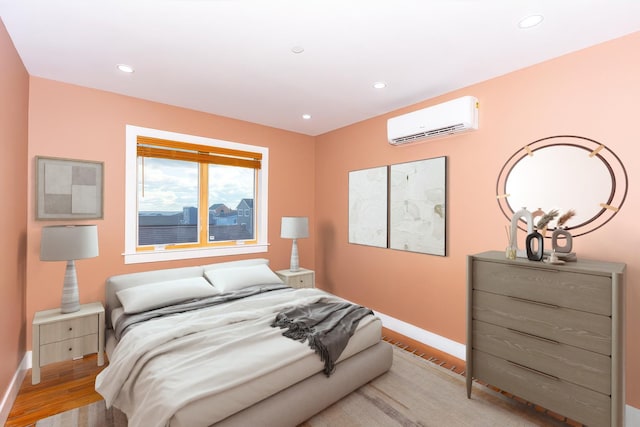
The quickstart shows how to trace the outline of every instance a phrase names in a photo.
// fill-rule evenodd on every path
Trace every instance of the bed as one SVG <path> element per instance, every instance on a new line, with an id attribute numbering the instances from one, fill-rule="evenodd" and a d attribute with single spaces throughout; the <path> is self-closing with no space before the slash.
<path id="1" fill-rule="evenodd" d="M 143 426 L 195 427 L 200 426 L 296 426 L 389 369 L 392 363 L 392 348 L 381 340 L 381 321 L 373 314 L 362 314 L 352 335 L 331 368 L 310 348 L 309 343 L 283 336 L 286 330 L 273 325 L 275 317 L 293 307 L 305 307 L 320 303 L 343 304 L 344 300 L 318 289 L 295 289 L 285 286 L 268 267 L 268 259 L 254 259 L 113 276 L 106 281 L 107 354 L 111 363 L 96 379 L 96 390 L 104 397 L 107 404 L 117 407 L 127 415 L 130 427 Z M 202 301 L 215 301 L 215 305 L 199 307 Z"/>

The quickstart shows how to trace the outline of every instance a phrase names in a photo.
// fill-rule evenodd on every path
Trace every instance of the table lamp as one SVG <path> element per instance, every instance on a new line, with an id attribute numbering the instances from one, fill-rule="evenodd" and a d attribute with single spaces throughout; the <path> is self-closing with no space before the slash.
<path id="1" fill-rule="evenodd" d="M 98 256 L 98 238 L 96 225 L 60 225 L 42 227 L 40 258 L 43 261 L 67 261 L 63 287 L 61 313 L 72 313 L 80 309 L 75 260 L 90 258 Z"/>
<path id="2" fill-rule="evenodd" d="M 293 239 L 290 266 L 290 271 L 295 272 L 300 271 L 297 243 L 297 238 L 306 238 L 309 236 L 308 225 L 308 217 L 282 217 L 281 228 L 281 237 L 286 238 Z"/>

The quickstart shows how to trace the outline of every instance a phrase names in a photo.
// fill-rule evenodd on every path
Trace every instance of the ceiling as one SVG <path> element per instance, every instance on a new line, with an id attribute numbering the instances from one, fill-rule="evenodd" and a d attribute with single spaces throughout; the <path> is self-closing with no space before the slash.
<path id="1" fill-rule="evenodd" d="M 0 15 L 30 75 L 108 91 L 312 135 L 317 135 L 580 49 L 640 30 L 640 0 L 169 0 L 0 0 Z M 532 12 L 544 15 L 542 24 L 525 30 L 517 28 L 519 20 Z M 128 75 L 115 68 L 122 63 L 131 65 L 136 71 Z M 384 81 L 388 87 L 374 90 L 373 82 Z M 310 120 L 301 119 L 304 113 L 312 115 Z"/>

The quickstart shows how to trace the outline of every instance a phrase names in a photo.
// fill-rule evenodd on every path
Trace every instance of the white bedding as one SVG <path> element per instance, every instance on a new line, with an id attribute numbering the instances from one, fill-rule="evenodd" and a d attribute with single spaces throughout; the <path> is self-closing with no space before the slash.
<path id="1" fill-rule="evenodd" d="M 164 426 L 169 424 L 176 413 L 188 405 L 203 401 L 211 402 L 207 407 L 207 416 L 198 424 L 193 420 L 193 427 L 210 425 L 275 393 L 282 389 L 322 370 L 323 364 L 307 345 L 281 336 L 282 330 L 270 326 L 276 314 L 284 308 L 294 305 L 313 303 L 322 298 L 338 301 L 343 300 L 317 289 L 287 289 L 263 294 L 205 309 L 154 320 L 135 327 L 123 337 L 112 353 L 109 366 L 99 374 L 96 380 L 96 390 L 103 395 L 108 406 L 114 405 L 127 414 L 130 426 Z M 282 381 L 260 381 L 260 387 L 246 387 L 247 383 L 269 377 L 278 370 L 286 371 L 296 365 L 295 375 L 281 376 Z M 367 316 L 358 324 L 358 329 L 365 328 L 367 324 L 379 321 L 372 316 Z M 226 391 L 236 388 L 252 391 L 235 395 L 230 399 Z"/>

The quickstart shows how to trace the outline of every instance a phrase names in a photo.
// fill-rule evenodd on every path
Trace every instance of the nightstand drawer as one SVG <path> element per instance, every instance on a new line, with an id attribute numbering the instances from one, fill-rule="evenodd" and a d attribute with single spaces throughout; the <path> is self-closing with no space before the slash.
<path id="1" fill-rule="evenodd" d="M 80 358 L 87 354 L 96 353 L 98 350 L 98 333 L 88 335 L 76 338 L 43 345 L 40 348 L 40 366 L 61 361 Z"/>
<path id="2" fill-rule="evenodd" d="M 315 288 L 315 272 L 312 270 L 300 268 L 300 270 L 294 272 L 289 270 L 280 270 L 275 273 L 280 277 L 284 284 L 293 288 Z"/>
<path id="3" fill-rule="evenodd" d="M 289 286 L 296 288 L 312 288 L 314 285 L 313 281 L 313 277 L 311 274 L 299 275 L 301 276 L 291 277 L 288 281 Z"/>
<path id="4" fill-rule="evenodd" d="M 77 318 L 40 325 L 40 344 L 43 345 L 56 342 L 98 333 L 98 316 L 87 316 L 85 317 Z"/>

